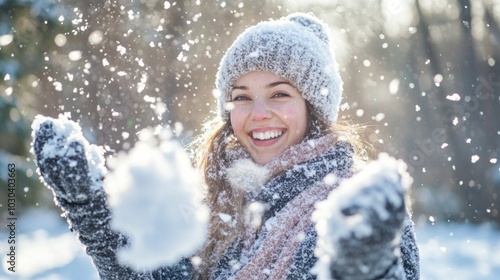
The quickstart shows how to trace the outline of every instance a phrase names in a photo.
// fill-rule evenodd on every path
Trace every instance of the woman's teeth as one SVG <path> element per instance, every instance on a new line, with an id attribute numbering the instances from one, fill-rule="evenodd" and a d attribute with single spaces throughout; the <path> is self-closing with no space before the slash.
<path id="1" fill-rule="evenodd" d="M 254 132 L 253 131 L 252 136 L 254 139 L 263 140 L 267 140 L 272 138 L 276 138 L 282 135 L 282 131 L 268 131 L 266 132 Z"/>

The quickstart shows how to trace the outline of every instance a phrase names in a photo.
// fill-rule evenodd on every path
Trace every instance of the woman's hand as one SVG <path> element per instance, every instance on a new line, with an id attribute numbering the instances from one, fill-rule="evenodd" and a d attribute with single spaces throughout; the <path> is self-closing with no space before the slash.
<path id="1" fill-rule="evenodd" d="M 62 116 L 58 119 L 47 118 L 38 115 L 32 126 L 33 130 L 33 136 L 32 151 L 35 156 L 35 161 L 39 169 L 39 173 L 45 183 L 53 192 L 57 200 L 61 199 L 69 203 L 85 203 L 89 201 L 92 195 L 102 184 L 102 178 L 105 172 L 102 156 L 102 152 L 95 146 L 91 146 L 83 136 L 81 132 L 81 128 L 75 123 Z"/>
<path id="2" fill-rule="evenodd" d="M 382 155 L 379 159 L 366 166 L 361 172 L 341 183 L 339 187 L 331 193 L 328 199 L 318 204 L 313 216 L 318 234 L 318 240 L 316 254 L 319 259 L 315 269 L 321 279 L 404 279 L 404 274 L 399 255 L 399 236 L 406 214 L 404 198 L 412 179 L 406 173 L 404 164 L 386 155 Z"/>

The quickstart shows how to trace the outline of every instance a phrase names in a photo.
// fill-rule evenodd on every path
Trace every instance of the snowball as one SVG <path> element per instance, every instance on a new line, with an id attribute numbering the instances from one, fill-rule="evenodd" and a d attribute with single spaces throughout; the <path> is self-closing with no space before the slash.
<path id="1" fill-rule="evenodd" d="M 171 265 L 186 257 L 192 256 L 205 241 L 208 210 L 201 202 L 201 181 L 197 173 L 192 167 L 188 156 L 178 143 L 170 138 L 171 133 L 167 131 L 160 137 L 154 135 L 152 129 L 139 132 L 139 140 L 135 146 L 128 154 L 122 153 L 115 158 L 110 160 L 110 167 L 114 170 L 105 178 L 105 188 L 109 195 L 109 200 L 113 217 L 111 226 L 129 237 L 130 246 L 122 249 L 118 252 L 119 261 L 136 269 L 152 269 L 162 266 Z"/>

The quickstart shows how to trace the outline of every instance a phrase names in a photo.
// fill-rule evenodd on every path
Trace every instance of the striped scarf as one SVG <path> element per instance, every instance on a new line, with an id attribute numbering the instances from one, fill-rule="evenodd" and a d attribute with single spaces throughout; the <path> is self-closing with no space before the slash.
<path id="1" fill-rule="evenodd" d="M 324 200 L 343 178 L 351 177 L 353 170 L 353 148 L 347 143 L 339 140 L 333 135 L 328 135 L 317 139 L 304 141 L 290 148 L 267 165 L 260 167 L 247 158 L 237 160 L 226 172 L 232 187 L 244 188 L 246 193 L 246 204 L 249 211 L 243 239 L 239 244 L 237 260 L 233 259 L 229 269 L 218 275 L 215 279 L 285 279 L 289 272 L 301 243 L 304 239 L 306 231 L 312 226 L 311 217 L 316 202 Z"/>

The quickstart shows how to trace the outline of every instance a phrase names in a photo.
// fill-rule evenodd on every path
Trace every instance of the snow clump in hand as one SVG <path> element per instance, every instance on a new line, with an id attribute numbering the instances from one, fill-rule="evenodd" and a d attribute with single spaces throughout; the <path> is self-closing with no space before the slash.
<path id="1" fill-rule="evenodd" d="M 384 254 L 371 249 L 370 244 L 376 244 L 373 249 L 387 243 L 387 248 L 391 248 L 391 244 L 397 240 L 396 234 L 401 227 L 405 216 L 404 199 L 405 193 L 409 190 L 412 180 L 406 171 L 406 164 L 381 152 L 378 160 L 371 162 L 359 173 L 341 183 L 339 187 L 332 192 L 326 200 L 316 204 L 316 209 L 312 216 L 318 235 L 318 242 L 315 253 L 319 260 L 313 269 L 314 273 L 318 275 L 318 279 L 330 279 L 332 276 L 330 272 L 330 266 L 334 260 L 343 266 L 356 264 L 355 259 L 372 259 L 366 254 L 378 254 L 378 259 Z"/>
<path id="2" fill-rule="evenodd" d="M 171 132 L 165 129 L 157 136 L 152 129 L 147 129 L 140 132 L 138 142 L 127 154 L 122 152 L 108 161 L 112 170 L 105 179 L 105 188 L 109 195 L 109 201 L 113 217 L 111 226 L 129 237 L 129 245 L 118 252 L 119 261 L 138 270 L 155 268 L 173 264 L 193 254 L 205 241 L 208 210 L 201 202 L 202 198 L 201 179 L 192 166 L 189 157 L 177 141 L 171 139 Z"/>

